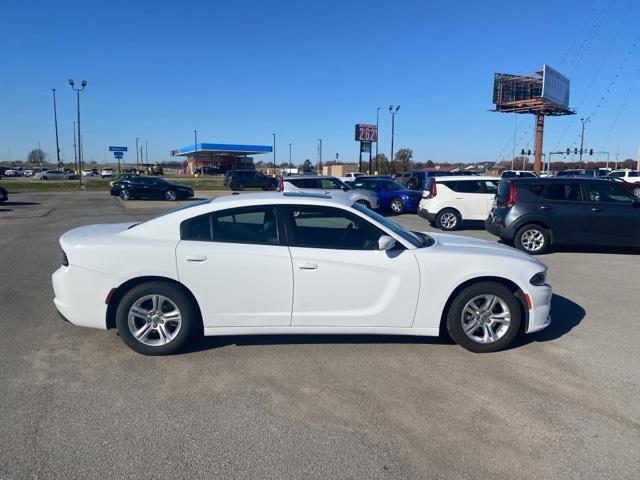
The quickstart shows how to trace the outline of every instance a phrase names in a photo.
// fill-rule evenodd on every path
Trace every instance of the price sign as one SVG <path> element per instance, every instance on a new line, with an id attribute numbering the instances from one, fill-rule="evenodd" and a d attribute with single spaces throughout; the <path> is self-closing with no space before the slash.
<path id="1" fill-rule="evenodd" d="M 376 125 L 364 124 L 355 124 L 355 140 L 361 142 L 377 142 L 378 135 L 377 134 L 377 129 Z"/>

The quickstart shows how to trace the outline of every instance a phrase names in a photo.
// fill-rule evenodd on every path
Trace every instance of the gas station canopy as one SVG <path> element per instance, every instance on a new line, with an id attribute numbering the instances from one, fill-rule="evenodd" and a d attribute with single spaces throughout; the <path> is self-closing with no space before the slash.
<path id="1" fill-rule="evenodd" d="M 273 151 L 272 146 L 254 145 L 223 144 L 205 143 L 199 143 L 181 147 L 172 151 L 172 155 L 177 156 L 189 156 L 205 154 L 210 155 L 235 155 L 242 156 L 269 153 Z"/>

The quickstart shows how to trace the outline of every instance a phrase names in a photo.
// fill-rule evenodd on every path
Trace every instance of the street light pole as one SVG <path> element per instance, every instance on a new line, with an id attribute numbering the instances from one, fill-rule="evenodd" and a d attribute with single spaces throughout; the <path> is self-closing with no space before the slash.
<path id="1" fill-rule="evenodd" d="M 76 123 L 77 122 L 73 121 L 73 129 L 74 141 L 73 145 L 74 149 L 74 159 L 75 169 L 76 173 L 82 174 L 81 173 L 78 168 L 78 161 L 77 152 L 76 145 L 77 147 L 76 140 Z"/>
<path id="2" fill-rule="evenodd" d="M 318 174 L 321 175 L 322 175 L 322 139 L 318 139 L 319 144 L 318 147 L 318 153 L 319 157 L 318 170 L 319 170 Z"/>
<path id="3" fill-rule="evenodd" d="M 292 143 L 289 143 L 289 166 L 291 170 L 293 168 L 292 163 Z"/>
<path id="4" fill-rule="evenodd" d="M 84 190 L 84 187 L 82 177 L 82 142 L 81 133 L 80 110 L 80 92 L 84 90 L 87 84 L 86 80 L 81 80 L 81 88 L 75 88 L 74 85 L 75 83 L 73 79 L 69 79 L 68 82 L 73 90 L 76 91 L 77 97 L 77 128 L 78 132 L 77 139 L 78 161 L 79 175 L 79 186 L 80 190 Z"/>
<path id="5" fill-rule="evenodd" d="M 141 138 L 137 137 L 136 138 L 136 174 L 138 169 L 139 171 L 139 165 L 140 161 L 139 156 L 139 150 L 138 143 Z"/>
<path id="6" fill-rule="evenodd" d="M 194 129 L 194 170 L 197 169 L 197 157 L 198 147 L 197 134 L 197 130 Z"/>
<path id="7" fill-rule="evenodd" d="M 582 168 L 582 161 L 584 142 L 584 137 L 585 125 L 589 120 L 588 116 L 587 118 L 581 118 L 580 120 L 582 124 L 581 138 L 581 142 L 579 156 L 579 169 Z"/>
<path id="8" fill-rule="evenodd" d="M 56 143 L 56 151 L 58 168 L 60 169 L 61 166 L 60 157 L 59 138 L 58 133 L 57 114 L 55 89 L 52 89 L 53 96 L 54 118 L 55 131 Z"/>
<path id="9" fill-rule="evenodd" d="M 389 108 L 389 112 L 391 113 L 392 119 L 391 145 L 391 156 L 389 160 L 391 162 L 393 162 L 394 148 L 394 143 L 395 121 L 395 115 L 398 111 L 400 107 L 399 105 L 393 106 L 395 105 L 390 105 Z"/>
<path id="10" fill-rule="evenodd" d="M 272 133 L 273 139 L 273 173 L 275 176 L 276 168 L 276 134 L 274 133 Z"/>

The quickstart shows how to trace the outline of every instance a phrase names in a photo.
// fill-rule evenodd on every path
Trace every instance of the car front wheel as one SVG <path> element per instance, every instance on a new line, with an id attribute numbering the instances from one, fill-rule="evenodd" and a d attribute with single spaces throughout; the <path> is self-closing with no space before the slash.
<path id="1" fill-rule="evenodd" d="M 515 246 L 519 249 L 531 255 L 537 255 L 545 253 L 549 249 L 550 239 L 549 234 L 546 229 L 538 225 L 525 225 L 516 232 L 514 240 Z"/>
<path id="2" fill-rule="evenodd" d="M 145 355 L 165 355 L 175 353 L 184 347 L 192 337 L 198 322 L 196 312 L 187 295 L 178 287 L 169 283 L 161 282 L 150 282 L 135 286 L 123 296 L 116 310 L 116 324 L 118 332 L 125 344 L 135 351 Z"/>
<path id="3" fill-rule="evenodd" d="M 362 199 L 358 200 L 355 202 L 369 209 L 371 209 L 371 206 L 369 202 L 365 200 Z"/>
<path id="4" fill-rule="evenodd" d="M 521 308 L 518 300 L 510 290 L 500 283 L 492 282 L 481 282 L 469 286 L 460 291 L 452 302 L 448 312 L 446 325 L 448 333 L 455 342 L 469 351 L 481 353 L 498 351 L 506 347 L 512 342 L 519 332 L 522 320 Z"/>

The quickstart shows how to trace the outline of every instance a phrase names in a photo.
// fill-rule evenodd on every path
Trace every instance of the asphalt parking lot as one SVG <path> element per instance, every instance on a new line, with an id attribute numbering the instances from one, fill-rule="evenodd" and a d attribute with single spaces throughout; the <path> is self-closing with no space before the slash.
<path id="1" fill-rule="evenodd" d="M 47 478 L 316 478 L 365 479 L 596 478 L 640 478 L 640 251 L 566 249 L 543 256 L 554 292 L 551 327 L 521 339 L 513 349 L 493 354 L 473 354 L 444 340 L 425 338 L 330 336 L 225 337 L 204 339 L 189 352 L 171 357 L 143 357 L 126 348 L 114 331 L 91 330 L 61 322 L 54 309 L 50 276 L 60 263 L 58 236 L 78 225 L 136 220 L 175 205 L 164 202 L 123 202 L 103 192 L 16 194 L 0 210 L 0 479 Z M 402 215 L 397 222 L 416 229 L 433 230 L 416 215 Z M 494 239 L 480 228 L 456 233 Z"/>

